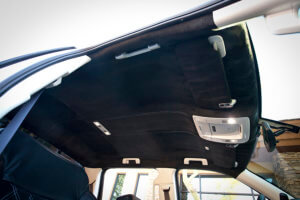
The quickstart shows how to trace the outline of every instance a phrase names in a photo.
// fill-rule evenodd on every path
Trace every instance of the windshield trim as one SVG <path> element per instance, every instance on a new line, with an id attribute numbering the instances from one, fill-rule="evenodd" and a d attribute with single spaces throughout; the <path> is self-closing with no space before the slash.
<path id="1" fill-rule="evenodd" d="M 245 170 L 246 170 L 252 173 L 266 182 L 281 190 L 285 193 L 293 197 L 294 198 L 291 194 L 284 189 L 278 185 L 277 185 L 273 182 L 271 182 L 267 180 L 262 175 L 258 174 L 253 171 L 249 169 L 248 170 L 248 166 Z"/>

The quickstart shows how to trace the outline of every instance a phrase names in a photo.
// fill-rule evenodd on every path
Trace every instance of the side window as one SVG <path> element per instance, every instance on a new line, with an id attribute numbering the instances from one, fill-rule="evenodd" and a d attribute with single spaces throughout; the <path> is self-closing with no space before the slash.
<path id="1" fill-rule="evenodd" d="M 180 199 L 183 200 L 231 200 L 235 199 L 244 200 L 255 200 L 260 195 L 256 191 L 244 184 L 235 179 L 221 174 L 208 171 L 200 170 L 180 170 L 178 174 L 179 174 L 179 185 Z"/>
<path id="2" fill-rule="evenodd" d="M 121 194 L 124 182 L 125 176 L 127 174 L 117 174 L 115 182 L 113 189 L 112 194 L 110 199 L 112 200 L 116 200 Z"/>

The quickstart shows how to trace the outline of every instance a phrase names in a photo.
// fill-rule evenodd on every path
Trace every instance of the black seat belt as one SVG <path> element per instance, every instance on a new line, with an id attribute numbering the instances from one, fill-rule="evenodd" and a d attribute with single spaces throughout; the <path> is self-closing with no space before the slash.
<path id="1" fill-rule="evenodd" d="M 12 138 L 15 134 L 22 123 L 32 108 L 43 91 L 40 91 L 32 96 L 32 97 L 29 101 L 25 103 L 13 118 L 5 128 L 0 134 L 0 156 Z"/>

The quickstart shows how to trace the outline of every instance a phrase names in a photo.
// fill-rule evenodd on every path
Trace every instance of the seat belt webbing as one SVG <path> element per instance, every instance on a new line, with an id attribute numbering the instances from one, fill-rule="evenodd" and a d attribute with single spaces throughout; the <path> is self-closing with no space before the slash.
<path id="1" fill-rule="evenodd" d="M 12 138 L 15 134 L 27 115 L 34 105 L 41 94 L 43 92 L 41 91 L 34 95 L 33 95 L 31 99 L 22 106 L 22 107 L 13 118 L 5 128 L 0 134 L 0 154 L 2 154 L 2 153 Z"/>

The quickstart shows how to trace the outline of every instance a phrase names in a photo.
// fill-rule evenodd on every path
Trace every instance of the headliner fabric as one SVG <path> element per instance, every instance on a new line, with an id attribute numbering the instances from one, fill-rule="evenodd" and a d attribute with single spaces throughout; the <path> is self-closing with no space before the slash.
<path id="1" fill-rule="evenodd" d="M 220 109 L 218 104 L 222 102 L 224 103 L 231 102 L 231 96 L 229 87 L 227 81 L 223 64 L 222 59 L 218 54 L 218 52 L 207 49 L 209 46 L 211 46 L 206 38 L 198 40 L 196 39 L 190 40 L 176 46 L 176 55 L 185 77 L 194 99 L 197 105 L 202 108 L 213 109 Z M 216 59 L 206 59 L 211 57 Z M 204 58 L 206 62 L 202 62 Z M 203 51 L 205 48 L 208 51 Z"/>
<path id="2" fill-rule="evenodd" d="M 186 29 L 191 28 L 193 34 L 177 38 L 172 34 L 173 40 L 160 40 L 159 34 L 154 35 L 148 45 L 160 41 L 161 48 L 152 52 L 122 60 L 115 60 L 113 56 L 118 55 L 121 51 L 130 52 L 141 43 L 141 49 L 147 41 L 140 37 L 132 47 L 130 42 L 123 42 L 118 49 L 118 44 L 101 55 L 101 51 L 97 53 L 91 62 L 69 76 L 64 78 L 62 84 L 55 88 L 48 89 L 42 96 L 24 123 L 24 127 L 43 138 L 84 165 L 90 167 L 153 167 L 196 168 L 209 169 L 236 176 L 246 167 L 254 148 L 258 128 L 257 124 L 259 113 L 259 94 L 257 70 L 249 41 L 247 30 L 242 26 L 237 26 L 218 31 L 199 31 L 198 35 L 194 26 L 189 25 Z M 249 117 L 251 128 L 250 141 L 235 148 L 229 145 L 205 141 L 199 137 L 192 120 L 192 115 L 197 115 L 211 117 Z M 225 43 L 227 54 L 223 60 L 207 41 L 208 37 L 216 34 L 221 35 Z M 186 157 L 207 158 L 209 165 L 205 167 L 198 163 L 194 163 L 189 166 L 184 166 L 182 160 Z M 215 105 L 226 102 L 232 98 L 237 99 L 237 103 L 233 109 L 220 109 Z M 142 160 L 140 165 L 121 165 L 124 157 L 138 157 Z M 110 136 L 105 135 L 92 123 L 97 120 L 111 132 Z M 204 147 L 209 147 L 209 152 Z M 130 46 L 127 51 L 126 45 Z"/>
<path id="3" fill-rule="evenodd" d="M 40 145 L 32 138 L 28 135 L 19 131 L 15 135 L 2 154 L 4 166 L 3 180 L 7 181 L 34 194 L 45 198 L 62 200 L 73 199 L 71 200 L 79 199 L 89 191 L 88 184 L 88 179 L 83 168 L 59 157 Z"/>

